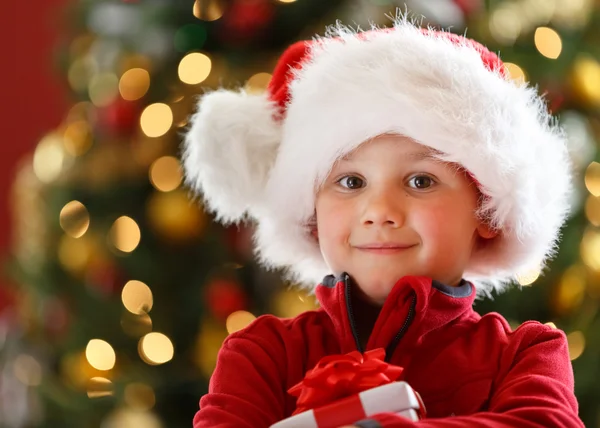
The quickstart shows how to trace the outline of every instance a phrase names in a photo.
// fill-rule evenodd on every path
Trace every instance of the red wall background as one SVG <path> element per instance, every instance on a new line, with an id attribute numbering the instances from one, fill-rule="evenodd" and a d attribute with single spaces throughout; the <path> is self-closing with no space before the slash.
<path id="1" fill-rule="evenodd" d="M 1 105 L 0 110 L 0 258 L 6 254 L 11 240 L 11 234 L 9 200 L 10 188 L 17 163 L 22 157 L 33 149 L 40 138 L 59 123 L 66 108 L 66 88 L 62 86 L 60 75 L 54 64 L 54 47 L 60 32 L 62 7 L 68 0 L 46 0 L 33 2 L 24 0 L 6 0 L 0 12 L 0 51 L 2 55 L 0 70 Z"/>

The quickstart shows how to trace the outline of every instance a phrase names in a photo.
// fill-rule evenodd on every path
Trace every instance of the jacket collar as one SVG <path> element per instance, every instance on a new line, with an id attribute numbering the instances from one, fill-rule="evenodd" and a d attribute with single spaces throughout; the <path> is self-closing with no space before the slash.
<path id="1" fill-rule="evenodd" d="M 474 285 L 463 280 L 459 286 L 451 287 L 426 277 L 409 276 L 403 277 L 396 282 L 383 305 L 364 349 L 359 345 L 354 314 L 361 309 L 360 302 L 352 298 L 351 293 L 356 286 L 349 275 L 345 273 L 337 277 L 328 275 L 316 289 L 316 295 L 323 309 L 331 320 L 340 343 L 342 353 L 350 352 L 357 349 L 362 352 L 381 347 L 386 349 L 386 358 L 388 362 L 399 346 L 405 349 L 411 346 L 423 335 L 449 324 L 458 318 L 470 315 L 473 311 L 472 306 L 476 294 Z"/>

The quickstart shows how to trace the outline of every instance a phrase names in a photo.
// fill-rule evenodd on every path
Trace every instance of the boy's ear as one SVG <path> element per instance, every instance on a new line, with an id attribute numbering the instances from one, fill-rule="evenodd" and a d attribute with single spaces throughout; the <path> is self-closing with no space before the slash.
<path id="1" fill-rule="evenodd" d="M 491 227 L 486 223 L 481 222 L 478 227 L 477 231 L 480 237 L 484 239 L 492 239 L 499 235 L 499 231 Z"/>

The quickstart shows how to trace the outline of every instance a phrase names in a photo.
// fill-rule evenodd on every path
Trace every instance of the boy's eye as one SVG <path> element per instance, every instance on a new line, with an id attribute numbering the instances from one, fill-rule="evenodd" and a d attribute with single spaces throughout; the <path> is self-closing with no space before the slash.
<path id="1" fill-rule="evenodd" d="M 416 189 L 426 189 L 430 187 L 434 184 L 434 180 L 430 177 L 425 175 L 419 175 L 412 177 L 409 181 L 409 186 Z"/>
<path id="2" fill-rule="evenodd" d="M 364 187 L 364 180 L 356 176 L 346 176 L 341 178 L 338 182 L 340 184 L 344 187 L 350 189 L 358 189 L 362 187 Z"/>

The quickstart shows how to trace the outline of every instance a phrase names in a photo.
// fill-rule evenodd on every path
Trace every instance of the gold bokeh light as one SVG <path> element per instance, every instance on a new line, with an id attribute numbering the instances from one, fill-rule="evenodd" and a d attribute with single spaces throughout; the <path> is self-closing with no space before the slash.
<path id="1" fill-rule="evenodd" d="M 246 327 L 257 318 L 251 313 L 246 311 L 240 310 L 232 313 L 227 317 L 226 324 L 226 328 L 229 334 L 236 332 Z"/>
<path id="2" fill-rule="evenodd" d="M 152 137 L 154 138 L 159 137 L 167 133 L 170 129 L 173 123 L 173 113 L 170 107 L 163 103 L 155 103 L 146 107 L 142 113 L 140 119 L 140 123 L 142 130 L 148 137 Z"/>
<path id="3" fill-rule="evenodd" d="M 123 99 L 131 101 L 137 100 L 143 97 L 149 89 L 150 85 L 150 75 L 148 71 L 142 68 L 133 68 L 124 72 L 119 81 L 119 91 Z"/>
<path id="4" fill-rule="evenodd" d="M 148 385 L 141 383 L 131 383 L 125 387 L 124 394 L 124 401 L 129 407 L 138 411 L 146 411 L 151 409 L 155 404 L 155 395 L 153 389 Z"/>
<path id="5" fill-rule="evenodd" d="M 593 161 L 587 168 L 585 174 L 585 184 L 588 191 L 593 195 L 597 197 L 600 196 L 600 163 Z"/>
<path id="6" fill-rule="evenodd" d="M 584 263 L 590 268 L 600 273 L 600 233 L 591 228 L 585 231 L 583 237 L 581 241 L 580 248 L 581 257 Z"/>
<path id="7" fill-rule="evenodd" d="M 544 56 L 551 59 L 556 59 L 560 56 L 562 49 L 562 42 L 558 33 L 553 29 L 546 27 L 538 27 L 535 32 L 534 37 L 534 43 L 539 52 Z"/>
<path id="8" fill-rule="evenodd" d="M 153 294 L 149 287 L 143 282 L 136 280 L 131 280 L 127 282 L 123 288 L 121 296 L 124 307 L 130 312 L 137 315 L 141 315 L 151 311 L 153 304 Z"/>
<path id="9" fill-rule="evenodd" d="M 65 129 L 63 143 L 65 151 L 73 157 L 80 156 L 86 153 L 92 147 L 92 134 L 88 122 L 84 120 L 75 120 L 68 125 Z"/>
<path id="10" fill-rule="evenodd" d="M 223 15 L 225 8 L 224 0 L 195 0 L 193 7 L 193 15 L 197 18 L 204 21 L 214 21 L 218 19 Z"/>
<path id="11" fill-rule="evenodd" d="M 88 383 L 87 394 L 89 398 L 99 398 L 113 395 L 113 386 L 112 382 L 108 379 L 103 377 L 96 377 L 91 378 Z"/>
<path id="12" fill-rule="evenodd" d="M 154 161 L 150 168 L 149 173 L 151 183 L 158 191 L 167 192 L 174 190 L 179 187 L 183 179 L 181 166 L 177 158 L 170 156 L 165 156 Z"/>
<path id="13" fill-rule="evenodd" d="M 585 349 L 585 343 L 586 345 L 585 336 L 581 331 L 575 331 L 567 335 L 568 346 L 570 359 L 574 360 L 581 356 Z"/>
<path id="14" fill-rule="evenodd" d="M 508 62 L 505 62 L 504 65 L 508 73 L 511 80 L 521 83 L 527 80 L 526 74 L 522 68 L 516 64 Z"/>
<path id="15" fill-rule="evenodd" d="M 39 180 L 45 183 L 49 183 L 57 179 L 62 172 L 65 161 L 65 153 L 61 138 L 57 135 L 51 133 L 43 138 L 36 147 L 33 157 L 33 169 L 36 176 Z"/>
<path id="16" fill-rule="evenodd" d="M 164 334 L 156 332 L 151 332 L 146 335 L 139 341 L 138 348 L 139 354 L 143 361 L 150 365 L 157 365 L 165 363 L 171 360 L 174 355 L 174 348 L 170 339 Z"/>
<path id="17" fill-rule="evenodd" d="M 263 93 L 267 88 L 272 78 L 271 74 L 264 72 L 258 73 L 250 77 L 245 85 L 248 92 L 258 94 Z"/>
<path id="18" fill-rule="evenodd" d="M 532 269 L 529 271 L 519 275 L 517 275 L 517 279 L 520 285 L 525 286 L 527 286 L 533 284 L 539 277 L 541 273 L 540 269 L 539 268 Z"/>
<path id="19" fill-rule="evenodd" d="M 90 224 L 90 216 L 85 206 L 80 202 L 75 200 L 66 204 L 62 209 L 59 216 L 59 221 L 62 228 L 68 235 L 75 238 L 79 238 L 87 232 Z"/>
<path id="20" fill-rule="evenodd" d="M 179 64 L 178 70 L 178 74 L 181 81 L 187 84 L 193 85 L 198 84 L 207 79 L 210 74 L 212 67 L 211 59 L 205 54 L 194 52 L 183 57 Z"/>
<path id="21" fill-rule="evenodd" d="M 137 223 L 131 218 L 126 216 L 122 216 L 115 221 L 110 231 L 109 237 L 112 244 L 120 251 L 128 253 L 134 251 L 140 243 L 141 237 L 141 232 Z"/>
<path id="22" fill-rule="evenodd" d="M 88 363 L 97 370 L 105 371 L 110 370 L 114 367 L 116 360 L 116 355 L 114 350 L 108 342 L 98 339 L 93 339 L 88 342 L 85 353 Z"/>

